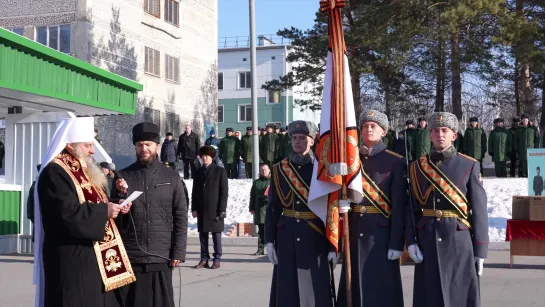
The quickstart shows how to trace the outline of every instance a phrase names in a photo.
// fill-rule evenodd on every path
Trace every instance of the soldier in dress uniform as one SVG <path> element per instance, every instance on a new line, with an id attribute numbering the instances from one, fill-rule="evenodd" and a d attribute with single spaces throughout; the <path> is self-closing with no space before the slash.
<path id="1" fill-rule="evenodd" d="M 406 162 L 402 156 L 387 149 L 381 138 L 385 136 L 388 130 L 389 123 L 386 115 L 375 110 L 370 110 L 362 113 L 360 117 L 361 133 L 363 144 L 360 148 L 360 158 L 362 162 L 362 176 L 364 193 L 365 197 L 360 204 L 352 204 L 349 222 L 350 228 L 350 246 L 352 266 L 352 298 L 353 306 L 382 307 L 403 307 L 403 295 L 399 261 L 395 261 L 401 256 L 403 250 L 407 199 Z M 345 263 L 343 263 L 339 293 L 339 306 L 347 306 L 346 297 Z"/>
<path id="2" fill-rule="evenodd" d="M 312 212 L 307 205 L 308 193 L 313 171 L 314 155 L 310 148 L 313 144 L 317 131 L 316 127 L 312 122 L 300 121 L 294 121 L 289 126 L 288 132 L 291 138 L 293 149 L 289 157 L 274 165 L 269 190 L 269 199 L 267 207 L 265 225 L 265 240 L 267 253 L 270 260 L 274 265 L 270 301 L 270 306 L 279 307 L 297 306 L 302 307 L 333 307 L 333 290 L 330 286 L 329 262 L 335 263 L 337 259 L 335 249 L 329 242 L 325 236 L 325 227 L 321 219 Z"/>
<path id="3" fill-rule="evenodd" d="M 434 113 L 430 121 L 431 137 L 433 145 L 431 153 L 418 159 L 410 165 L 410 192 L 412 200 L 415 225 L 411 216 L 407 218 L 406 238 L 409 254 L 415 263 L 413 306 L 424 307 L 480 307 L 480 297 L 478 276 L 482 274 L 484 260 L 487 256 L 488 238 L 487 197 L 482 185 L 479 161 L 458 153 L 452 143 L 457 138 L 458 121 L 454 114 L 444 112 Z M 416 236 L 412 230 L 416 228 Z"/>

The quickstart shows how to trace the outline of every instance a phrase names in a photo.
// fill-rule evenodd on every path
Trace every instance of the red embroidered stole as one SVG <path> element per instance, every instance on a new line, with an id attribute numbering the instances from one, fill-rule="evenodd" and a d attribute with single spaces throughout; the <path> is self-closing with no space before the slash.
<path id="1" fill-rule="evenodd" d="M 135 281 L 135 277 L 127 254 L 115 223 L 111 218 L 105 223 L 104 241 L 99 242 L 95 241 L 93 245 L 102 279 L 105 286 L 105 291 L 109 291 L 126 285 Z M 75 155 L 65 150 L 58 155 L 52 162 L 61 166 L 68 174 L 75 185 L 80 203 L 88 202 L 93 203 L 108 203 L 108 198 L 103 187 L 96 186 L 90 181 L 91 176 L 86 164 L 83 160 L 75 157 Z"/>

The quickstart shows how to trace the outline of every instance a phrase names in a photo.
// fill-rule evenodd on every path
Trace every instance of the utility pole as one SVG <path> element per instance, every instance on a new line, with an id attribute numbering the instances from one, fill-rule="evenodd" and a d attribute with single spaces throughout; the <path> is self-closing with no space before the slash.
<path id="1" fill-rule="evenodd" d="M 252 180 L 256 180 L 258 178 L 259 168 L 259 143 L 258 122 L 258 112 L 256 90 L 256 46 L 255 23 L 255 0 L 249 0 L 249 11 L 250 33 L 250 47 L 251 69 L 251 88 L 252 122 L 253 139 L 252 162 Z"/>

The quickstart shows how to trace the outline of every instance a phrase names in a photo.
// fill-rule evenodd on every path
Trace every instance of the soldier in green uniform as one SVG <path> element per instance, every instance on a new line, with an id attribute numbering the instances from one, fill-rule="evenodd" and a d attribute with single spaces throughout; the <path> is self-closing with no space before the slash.
<path id="1" fill-rule="evenodd" d="M 273 130 L 273 125 L 267 125 L 267 133 L 262 138 L 260 145 L 260 156 L 263 161 L 263 163 L 268 164 L 271 169 L 273 164 L 275 163 L 276 152 L 277 146 L 277 137 Z"/>
<path id="2" fill-rule="evenodd" d="M 482 161 L 484 157 L 487 150 L 487 139 L 485 131 L 480 127 L 477 117 L 471 117 L 469 121 L 470 126 L 466 130 L 464 136 L 464 149 L 466 155 L 475 159 L 479 161 L 480 165 L 481 175 L 483 172 Z"/>
<path id="3" fill-rule="evenodd" d="M 495 165 L 495 171 L 496 177 L 507 177 L 507 160 L 511 153 L 512 147 L 512 135 L 508 129 L 504 128 L 504 122 L 503 118 L 498 118 L 494 120 L 494 124 L 495 128 L 491 131 L 488 142 L 488 150 L 491 157 Z"/>
<path id="4" fill-rule="evenodd" d="M 397 138 L 396 137 L 396 132 L 391 129 L 390 128 L 387 132 L 387 133 L 382 139 L 383 143 L 386 145 L 386 149 L 393 151 L 394 149 L 394 145 Z"/>
<path id="5" fill-rule="evenodd" d="M 457 133 L 457 137 L 453 144 L 455 147 L 458 153 L 464 153 L 463 142 L 463 134 L 458 131 Z"/>
<path id="6" fill-rule="evenodd" d="M 519 177 L 528 177 L 528 172 L 527 149 L 530 148 L 537 148 L 539 145 L 539 140 L 536 136 L 535 130 L 529 127 L 529 115 L 524 113 L 521 117 L 521 124 L 515 131 L 515 148 L 519 162 L 519 172 L 518 170 Z"/>
<path id="7" fill-rule="evenodd" d="M 250 193 L 250 201 L 249 210 L 253 216 L 254 224 L 258 226 L 258 249 L 254 256 L 264 255 L 264 235 L 265 233 L 264 228 L 266 213 L 268 202 L 268 196 L 266 193 L 270 183 L 270 167 L 266 164 L 260 164 L 259 177 L 253 184 Z"/>
<path id="8" fill-rule="evenodd" d="M 415 160 L 429 153 L 430 151 L 431 144 L 429 131 L 427 127 L 427 123 L 425 117 L 419 117 L 418 120 L 418 127 L 414 130 L 411 142 L 412 142 L 410 147 L 412 158 Z"/>
<path id="9" fill-rule="evenodd" d="M 290 137 L 289 136 L 286 132 L 286 128 L 281 128 L 281 139 L 280 137 L 278 144 L 279 142 L 277 157 L 277 162 L 281 161 L 283 159 L 288 157 L 292 150 L 291 141 Z"/>
<path id="10" fill-rule="evenodd" d="M 237 167 L 238 159 L 240 156 L 240 140 L 233 135 L 233 128 L 226 128 L 226 136 L 220 142 L 220 146 L 221 159 L 227 172 L 228 179 L 237 179 Z"/>
<path id="11" fill-rule="evenodd" d="M 245 165 L 246 178 L 252 179 L 252 172 L 253 150 L 253 136 L 252 127 L 248 126 L 246 130 L 246 134 L 242 137 L 240 145 L 242 158 Z"/>
<path id="12" fill-rule="evenodd" d="M 520 123 L 520 119 L 518 118 L 512 118 L 512 125 L 509 131 L 511 134 L 511 138 L 512 140 L 511 145 L 511 149 L 509 157 L 510 159 L 510 171 L 509 169 L 510 177 L 514 178 L 516 173 L 517 159 L 517 150 L 515 147 L 516 130 L 518 127 Z"/>

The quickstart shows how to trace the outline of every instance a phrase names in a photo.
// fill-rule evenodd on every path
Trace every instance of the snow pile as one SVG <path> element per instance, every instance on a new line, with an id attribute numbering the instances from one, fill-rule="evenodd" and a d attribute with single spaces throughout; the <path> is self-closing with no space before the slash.
<path id="1" fill-rule="evenodd" d="M 512 217 L 512 196 L 518 195 L 523 196 L 527 195 L 528 184 L 526 178 L 485 178 L 484 183 L 484 187 L 488 197 L 489 235 L 490 242 L 501 242 L 505 241 L 506 221 Z M 249 211 L 249 197 L 252 181 L 248 179 L 239 179 L 237 180 L 229 180 L 229 194 L 227 208 L 227 216 L 225 220 L 225 227 L 224 234 L 230 229 L 233 224 L 244 222 L 253 222 L 253 218 Z M 189 211 L 189 221 L 188 234 L 192 236 L 197 236 L 197 219 L 192 217 Z M 190 195 L 193 184 L 192 180 L 185 180 Z"/>
<path id="2" fill-rule="evenodd" d="M 5 177 L 4 176 L 0 176 L 0 184 L 4 184 L 5 182 Z"/>
<path id="3" fill-rule="evenodd" d="M 488 201 L 487 202 L 489 222 L 489 242 L 501 242 L 505 241 L 506 227 L 506 221 L 512 217 L 512 196 L 528 196 L 528 183 L 527 178 L 484 178 L 484 187 L 487 194 Z"/>
<path id="4" fill-rule="evenodd" d="M 252 180 L 248 179 L 228 179 L 228 199 L 226 212 L 227 216 L 224 221 L 225 226 L 224 231 L 224 235 L 235 223 L 249 222 L 253 222 L 253 217 L 249 211 L 249 204 L 250 192 L 252 184 Z M 192 217 L 191 208 L 189 208 L 188 235 L 193 236 L 198 236 L 197 225 L 197 219 Z M 191 198 L 191 193 L 193 185 L 193 180 L 184 180 L 188 190 L 190 200 Z"/>

